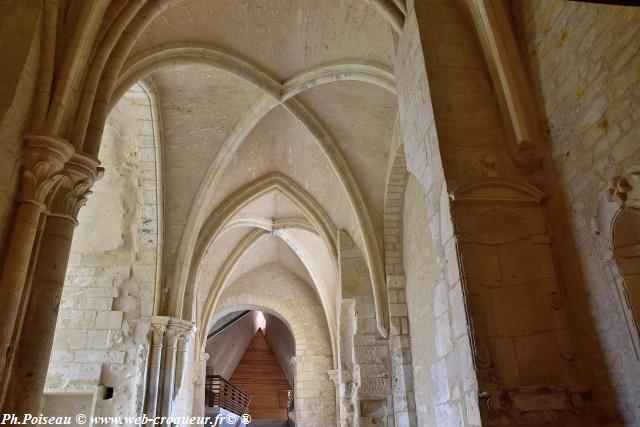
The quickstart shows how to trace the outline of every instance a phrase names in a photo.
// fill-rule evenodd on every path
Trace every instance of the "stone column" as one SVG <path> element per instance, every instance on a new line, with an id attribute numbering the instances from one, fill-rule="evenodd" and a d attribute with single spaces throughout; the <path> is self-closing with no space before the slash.
<path id="1" fill-rule="evenodd" d="M 177 334 L 176 357 L 176 366 L 175 383 L 173 393 L 174 400 L 180 392 L 183 384 L 187 357 L 188 345 L 191 335 L 191 331 L 182 331 Z"/>
<path id="2" fill-rule="evenodd" d="M 49 209 L 46 222 L 40 243 L 40 248 L 34 269 L 32 290 L 26 306 L 20 339 L 16 344 L 15 356 L 7 377 L 7 385 L 3 409 L 5 413 L 23 414 L 28 413 L 36 414 L 40 412 L 43 392 L 58 312 L 73 235 L 79 209 L 86 201 L 86 197 L 101 171 L 98 161 L 83 155 L 75 154 L 66 164 L 61 178 L 55 184 L 46 200 Z"/>
<path id="3" fill-rule="evenodd" d="M 23 168 L 20 192 L 11 236 L 0 279 L 0 299 L 3 303 L 3 310 L 0 310 L 0 379 L 5 382 L 5 367 L 11 358 L 14 333 L 17 317 L 21 307 L 21 300 L 27 301 L 23 296 L 28 269 L 32 264 L 32 258 L 38 225 L 45 208 L 44 202 L 51 190 L 62 177 L 60 171 L 75 149 L 65 140 L 53 137 L 32 135 L 24 138 Z"/>
<path id="4" fill-rule="evenodd" d="M 342 415 L 343 411 L 342 404 L 342 392 L 344 388 L 342 384 L 341 377 L 341 369 L 335 369 L 333 370 L 328 370 L 327 373 L 329 377 L 333 383 L 335 388 L 335 392 L 336 400 L 335 398 L 336 410 L 336 417 L 339 426 L 345 425 L 342 420 Z"/>
<path id="5" fill-rule="evenodd" d="M 175 327 L 169 326 L 169 327 L 165 336 L 165 343 L 163 349 L 164 356 L 162 378 L 161 414 L 163 415 L 170 416 L 172 412 L 173 400 L 173 393 L 175 381 L 176 353 L 177 336 L 178 332 Z"/>
<path id="6" fill-rule="evenodd" d="M 182 375 L 184 374 L 186 345 L 189 339 L 194 332 L 194 327 L 192 322 L 164 316 L 155 316 L 151 320 L 153 330 L 152 345 L 149 360 L 149 373 L 146 394 L 145 412 L 149 417 L 158 416 L 171 416 L 174 400 L 177 394 L 173 390 L 179 390 L 183 382 Z"/>
<path id="7" fill-rule="evenodd" d="M 151 345 L 149 358 L 148 379 L 145 403 L 145 413 L 150 418 L 155 417 L 157 406 L 160 377 L 160 370 L 162 355 L 162 348 L 164 340 L 164 336 L 166 329 L 166 325 L 162 324 L 152 324 L 152 330 Z"/>

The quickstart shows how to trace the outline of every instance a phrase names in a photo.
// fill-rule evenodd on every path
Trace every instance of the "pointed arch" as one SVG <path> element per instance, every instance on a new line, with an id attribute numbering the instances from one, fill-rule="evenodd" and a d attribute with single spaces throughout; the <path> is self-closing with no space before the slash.
<path id="1" fill-rule="evenodd" d="M 192 250 L 201 232 L 200 227 L 204 220 L 206 201 L 210 199 L 226 167 L 247 136 L 264 117 L 277 106 L 282 106 L 309 131 L 330 163 L 346 193 L 362 237 L 363 249 L 373 287 L 378 329 L 382 336 L 387 336 L 387 320 L 384 308 L 385 296 L 384 269 L 383 258 L 366 203 L 351 171 L 336 142 L 319 121 L 303 104 L 292 95 L 326 83 L 344 80 L 355 80 L 377 85 L 390 92 L 395 84 L 392 73 L 381 66 L 362 62 L 347 63 L 343 62 L 326 64 L 298 74 L 282 85 L 246 60 L 216 47 L 190 44 L 166 46 L 148 51 L 135 59 L 126 70 L 137 69 L 137 73 L 124 71 L 121 84 L 124 88 L 129 80 L 139 78 L 155 67 L 178 61 L 202 63 L 234 73 L 263 89 L 265 93 L 239 122 L 231 133 L 206 175 L 191 208 L 183 236 L 178 249 L 174 287 L 182 287 L 189 278 L 192 267 L 190 261 L 194 259 Z M 178 316 L 182 315 L 182 304 L 170 308 Z"/>
<path id="2" fill-rule="evenodd" d="M 245 236 L 234 248 L 224 262 L 213 282 L 210 290 L 205 301 L 201 316 L 198 320 L 198 324 L 203 325 L 210 325 L 212 321 L 221 296 L 228 285 L 228 280 L 234 269 L 242 259 L 247 252 L 262 239 L 270 235 L 269 231 L 260 228 L 256 228 Z M 284 243 L 290 247 L 296 256 L 308 271 L 313 281 L 315 292 L 321 303 L 329 333 L 332 349 L 334 356 L 337 354 L 337 345 L 335 333 L 335 314 L 331 312 L 329 305 L 331 303 L 317 287 L 321 284 L 320 280 L 307 259 L 300 252 L 297 248 L 295 243 L 276 232 L 274 234 L 281 238 Z M 207 340 L 208 327 L 203 327 L 200 332 L 199 340 L 203 343 Z"/>

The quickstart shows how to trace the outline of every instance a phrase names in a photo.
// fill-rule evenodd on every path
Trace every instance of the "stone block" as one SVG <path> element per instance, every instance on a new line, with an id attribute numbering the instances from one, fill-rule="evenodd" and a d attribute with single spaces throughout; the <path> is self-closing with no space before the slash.
<path id="1" fill-rule="evenodd" d="M 82 363 L 123 363 L 125 358 L 125 351 L 107 351 L 85 350 L 79 350 L 75 352 L 75 361 Z"/>
<path id="2" fill-rule="evenodd" d="M 107 312 L 98 312 L 96 319 L 96 329 L 118 329 L 122 326 L 123 312 L 119 311 L 111 311 Z"/>
<path id="3" fill-rule="evenodd" d="M 86 347 L 89 349 L 94 349 L 99 350 L 107 348 L 109 331 L 104 330 L 88 330 L 87 333 Z"/>
<path id="4" fill-rule="evenodd" d="M 443 357 L 451 351 L 452 347 L 451 331 L 449 319 L 448 315 L 445 313 L 437 318 L 436 321 L 435 346 L 438 357 Z"/>

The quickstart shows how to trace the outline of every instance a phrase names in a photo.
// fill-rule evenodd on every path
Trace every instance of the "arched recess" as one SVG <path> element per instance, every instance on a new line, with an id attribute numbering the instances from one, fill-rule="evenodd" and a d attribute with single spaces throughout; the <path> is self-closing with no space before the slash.
<path id="1" fill-rule="evenodd" d="M 600 244 L 606 265 L 607 274 L 610 281 L 614 284 L 625 324 L 637 360 L 640 361 L 640 185 L 640 167 L 630 168 L 626 173 L 612 178 L 610 186 L 601 196 L 596 215 L 593 219 L 592 227 Z"/>
<path id="2" fill-rule="evenodd" d="M 637 360 L 640 360 L 640 240 L 640 209 L 629 208 L 619 210 L 614 218 L 612 230 L 613 256 L 619 277 L 616 281 L 625 319 L 633 342 Z"/>
<path id="3" fill-rule="evenodd" d="M 231 133 L 203 180 L 190 212 L 178 251 L 174 288 L 179 287 L 188 280 L 194 254 L 192 250 L 201 232 L 208 206 L 206 205 L 234 154 L 254 127 L 275 107 L 282 106 L 299 121 L 311 133 L 333 168 L 348 197 L 362 237 L 362 247 L 368 266 L 374 294 L 379 332 L 386 337 L 386 313 L 383 307 L 386 300 L 383 258 L 366 203 L 352 173 L 337 144 L 326 129 L 294 95 L 322 84 L 347 80 L 356 80 L 376 85 L 395 95 L 395 82 L 392 72 L 381 65 L 357 61 L 326 64 L 300 73 L 282 84 L 241 57 L 212 45 L 187 44 L 167 45 L 144 52 L 126 63 L 116 92 L 121 92 L 129 82 L 138 79 L 154 70 L 176 63 L 203 63 L 235 74 L 260 88 L 266 93 L 248 112 Z M 169 309 L 175 317 L 184 316 L 182 305 L 170 305 Z"/>
<path id="4" fill-rule="evenodd" d="M 318 305 L 310 286 L 288 270 L 277 264 L 269 264 L 257 268 L 246 273 L 234 281 L 225 291 L 215 309 L 213 320 L 236 310 L 256 309 L 274 314 L 282 320 L 293 333 L 296 345 L 295 377 L 296 403 L 296 424 L 301 425 L 335 425 L 336 404 L 335 395 L 335 386 L 328 376 L 328 372 L 333 370 L 335 357 L 331 350 L 329 333 L 322 319 L 323 315 Z M 306 390 L 314 390 L 314 393 L 305 393 Z M 198 408 L 193 409 L 197 414 Z"/>
<path id="5" fill-rule="evenodd" d="M 580 366 L 576 363 L 574 343 L 567 314 L 566 300 L 554 265 L 554 254 L 542 205 L 545 194 L 529 183 L 513 179 L 493 177 L 481 179 L 455 189 L 450 196 L 459 252 L 463 264 L 462 279 L 465 287 L 467 312 L 473 328 L 473 347 L 479 384 L 482 395 L 480 408 L 483 421 L 491 422 L 496 419 L 513 417 L 517 420 L 526 409 L 518 400 L 520 396 L 529 392 L 528 386 L 546 386 L 550 391 L 543 392 L 548 400 L 534 411 L 545 421 L 563 411 L 568 411 L 572 420 L 588 420 L 590 416 L 584 408 L 588 391 L 575 379 L 580 377 Z M 499 406 L 506 390 L 514 401 L 507 407 Z M 561 402 L 563 406 L 559 410 L 554 402 Z M 459 308 L 465 309 L 464 303 L 460 302 Z"/>

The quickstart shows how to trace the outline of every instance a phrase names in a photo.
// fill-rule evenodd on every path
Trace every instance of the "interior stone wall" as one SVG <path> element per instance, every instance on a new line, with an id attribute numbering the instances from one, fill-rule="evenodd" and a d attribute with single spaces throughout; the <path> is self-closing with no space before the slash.
<path id="1" fill-rule="evenodd" d="M 275 316 L 270 314 L 265 314 L 266 324 L 265 337 L 274 355 L 278 361 L 287 379 L 291 385 L 294 384 L 295 378 L 294 379 L 295 359 L 295 341 L 293 336 L 285 323 Z"/>
<path id="2" fill-rule="evenodd" d="M 407 170 L 402 133 L 399 120 L 396 120 L 393 136 L 392 145 L 387 174 L 387 184 L 385 194 L 384 217 L 384 237 L 385 265 L 389 311 L 389 349 L 392 377 L 393 402 L 395 421 L 397 425 L 410 425 L 416 423 L 416 405 L 413 387 L 413 378 L 410 333 L 405 286 L 405 274 L 403 262 L 403 209 L 405 189 L 409 174 Z"/>
<path id="3" fill-rule="evenodd" d="M 640 363 L 635 351 L 614 278 L 607 275 L 606 263 L 610 260 L 605 249 L 611 236 L 598 235 L 593 219 L 596 215 L 600 199 L 611 183 L 612 177 L 618 176 L 640 161 L 640 9 L 589 4 L 577 2 L 524 0 L 513 3 L 513 14 L 523 55 L 537 98 L 539 109 L 546 122 L 550 143 L 547 161 L 548 171 L 548 216 L 552 231 L 553 242 L 559 256 L 559 267 L 567 292 L 571 322 L 576 331 L 578 352 L 585 356 L 585 371 L 592 375 L 594 402 L 599 422 L 623 422 L 633 426 L 640 421 Z"/>
<path id="4" fill-rule="evenodd" d="M 156 167 L 156 151 L 149 95 L 136 84 L 116 106 L 110 115 L 101 148 L 100 156 L 106 174 L 95 186 L 86 206 L 80 212 L 79 223 L 74 236 L 61 302 L 45 389 L 45 393 L 58 402 L 65 395 L 72 399 L 69 393 L 94 392 L 96 396 L 95 414 L 132 416 L 141 413 L 147 359 L 149 318 L 153 314 L 158 244 L 158 205 Z M 108 387 L 113 389 L 113 396 L 109 397 Z"/>
<path id="5" fill-rule="evenodd" d="M 0 149 L 0 259 L 4 259 L 4 252 L 8 237 L 11 212 L 14 206 L 19 177 L 22 145 L 22 138 L 27 129 L 31 115 L 31 106 L 36 87 L 40 55 L 40 27 L 41 2 L 29 0 L 22 2 L 4 2 L 0 7 L 0 77 Z"/>
<path id="6" fill-rule="evenodd" d="M 395 63 L 400 117 L 400 127 L 402 131 L 408 171 L 416 177 L 425 196 L 428 222 L 434 246 L 434 256 L 437 267 L 437 281 L 433 284 L 435 294 L 441 296 L 443 304 L 442 319 L 435 334 L 449 338 L 438 359 L 431 368 L 434 387 L 439 397 L 435 409 L 435 424 L 439 426 L 477 426 L 481 424 L 478 403 L 478 386 L 472 358 L 470 333 L 465 311 L 465 302 L 460 273 L 460 260 L 457 254 L 457 242 L 454 236 L 447 187 L 443 168 L 430 88 L 425 61 L 425 53 L 434 48 L 422 45 L 421 32 L 428 30 L 427 26 L 419 24 L 413 2 L 409 1 L 407 19 L 403 33 L 396 41 Z M 439 17 L 448 16 L 459 19 L 449 2 L 422 2 L 424 8 Z M 420 324 L 420 319 L 411 320 L 413 325 Z"/>
<path id="7" fill-rule="evenodd" d="M 438 354 L 442 355 L 450 344 L 450 336 L 445 334 L 437 335 L 436 330 L 441 329 L 447 330 L 441 324 L 446 321 L 446 295 L 439 294 L 436 299 L 435 284 L 438 279 L 433 246 L 428 223 L 425 197 L 421 187 L 416 178 L 412 176 L 408 180 L 404 198 L 403 232 L 404 261 L 406 276 L 406 295 L 409 321 L 412 326 L 411 337 L 412 363 L 416 404 L 417 425 L 428 425 L 435 417 L 435 405 L 444 399 L 445 387 L 435 388 L 432 375 L 438 372 L 432 369 L 438 360 Z"/>

